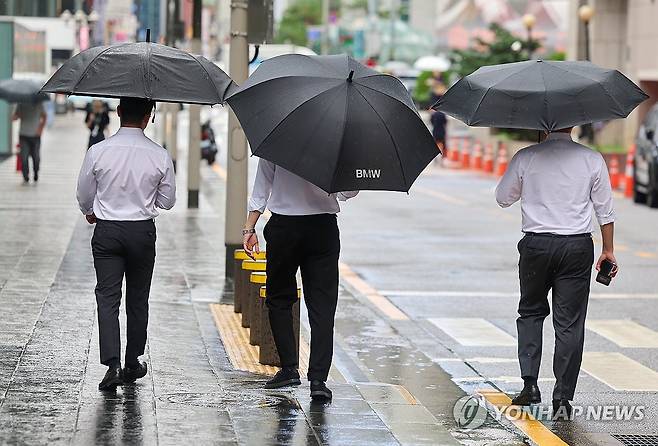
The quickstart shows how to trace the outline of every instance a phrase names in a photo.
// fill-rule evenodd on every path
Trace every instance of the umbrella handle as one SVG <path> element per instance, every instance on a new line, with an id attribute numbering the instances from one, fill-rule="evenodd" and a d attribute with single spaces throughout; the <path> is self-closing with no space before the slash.
<path id="1" fill-rule="evenodd" d="M 151 42 L 151 32 L 150 28 L 147 28 L 146 31 L 146 37 L 145 41 L 149 43 Z"/>
<path id="2" fill-rule="evenodd" d="M 348 76 L 347 80 L 348 82 L 352 82 L 353 80 L 354 70 L 351 70 Z"/>

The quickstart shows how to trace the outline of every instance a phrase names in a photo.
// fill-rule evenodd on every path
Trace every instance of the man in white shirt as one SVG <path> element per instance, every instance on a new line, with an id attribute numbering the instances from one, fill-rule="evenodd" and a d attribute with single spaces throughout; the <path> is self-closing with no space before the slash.
<path id="1" fill-rule="evenodd" d="M 154 219 L 158 214 L 157 208 L 170 209 L 175 205 L 176 191 L 173 163 L 167 151 L 144 135 L 154 105 L 152 101 L 135 98 L 122 98 L 117 111 L 122 125 L 115 135 L 92 146 L 87 152 L 78 178 L 77 197 L 80 209 L 90 224 L 97 223 L 91 243 L 97 279 L 95 290 L 98 310 L 101 363 L 109 368 L 99 386 L 99 390 L 112 390 L 122 383 L 131 383 L 147 374 L 146 363 L 138 359 L 144 352 L 147 335 L 148 301 L 155 258 L 156 229 Z M 127 342 L 125 356 L 125 368 L 121 370 L 120 351 L 119 313 L 124 275 L 126 283 Z"/>
<path id="2" fill-rule="evenodd" d="M 571 128 L 549 133 L 544 142 L 522 149 L 512 159 L 508 169 L 496 188 L 496 200 L 502 208 L 521 200 L 522 229 L 526 236 L 517 244 L 520 255 L 519 268 L 521 297 L 518 311 L 520 316 L 517 320 L 519 362 L 525 388 L 512 402 L 517 405 L 540 404 L 541 398 L 537 383 L 542 351 L 542 329 L 544 320 L 550 312 L 547 294 L 552 289 L 553 322 L 556 336 L 553 370 L 556 380 L 553 393 L 554 418 L 571 418 L 571 406 L 569 402 L 573 398 L 582 359 L 586 311 L 590 289 L 591 269 L 594 259 L 591 233 L 594 229 L 592 219 L 593 212 L 600 226 L 603 240 L 603 248 L 596 265 L 597 270 L 605 259 L 616 264 L 613 242 L 615 214 L 608 171 L 603 157 L 598 153 L 571 140 Z"/>
<path id="3" fill-rule="evenodd" d="M 282 368 L 267 384 L 265 388 L 277 388 L 301 384 L 298 368 L 298 360 L 293 323 L 292 308 L 297 299 L 296 271 L 301 269 L 305 304 L 308 309 L 311 336 L 309 366 L 307 378 L 310 382 L 311 396 L 313 400 L 331 400 L 332 394 L 325 384 L 332 363 L 334 320 L 338 297 L 338 264 L 340 244 L 336 214 L 340 211 L 338 200 L 343 201 L 356 196 L 358 192 L 344 192 L 336 194 L 328 194 L 318 187 L 296 175 L 264 159 L 260 159 L 251 198 L 248 205 L 249 212 L 243 233 L 243 245 L 247 253 L 259 252 L 258 239 L 254 228 L 261 214 L 268 208 L 272 214 L 264 229 L 264 234 L 267 244 L 266 289 L 270 323 Z"/>

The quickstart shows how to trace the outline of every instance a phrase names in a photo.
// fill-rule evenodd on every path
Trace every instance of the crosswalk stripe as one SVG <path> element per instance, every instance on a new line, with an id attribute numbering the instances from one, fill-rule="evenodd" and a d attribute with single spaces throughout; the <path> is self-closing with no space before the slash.
<path id="1" fill-rule="evenodd" d="M 430 318 L 429 321 L 464 346 L 517 346 L 516 339 L 507 333 L 486 320 L 481 318 Z"/>
<path id="2" fill-rule="evenodd" d="M 379 292 L 384 296 L 407 297 L 426 297 L 449 298 L 453 297 L 468 298 L 519 298 L 519 292 L 513 292 L 469 291 L 444 291 L 402 290 L 383 290 Z M 590 299 L 658 299 L 658 293 L 590 293 Z"/>
<path id="3" fill-rule="evenodd" d="M 590 330 L 622 347 L 629 348 L 658 348 L 658 332 L 657 332 L 630 320 L 616 319 L 595 319 L 586 322 L 586 327 Z"/>
<path id="4" fill-rule="evenodd" d="M 617 352 L 585 352 L 583 356 L 582 369 L 590 375 L 607 385 L 616 391 L 658 391 L 658 373 L 640 363 Z"/>

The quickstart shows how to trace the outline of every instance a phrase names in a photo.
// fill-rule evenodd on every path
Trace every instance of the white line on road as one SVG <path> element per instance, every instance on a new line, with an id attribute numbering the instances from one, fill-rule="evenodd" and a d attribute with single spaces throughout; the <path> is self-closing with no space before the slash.
<path id="1" fill-rule="evenodd" d="M 470 297 L 501 298 L 519 298 L 519 292 L 502 292 L 480 291 L 424 291 L 402 290 L 383 290 L 379 292 L 385 296 L 408 297 L 462 297 L 466 298 Z M 591 293 L 589 299 L 658 299 L 658 293 Z"/>
<path id="2" fill-rule="evenodd" d="M 595 378 L 617 391 L 635 391 L 639 392 L 654 391 L 658 391 L 658 373 L 636 361 L 620 353 L 614 352 L 585 352 L 583 356 L 582 369 Z"/>
<path id="3" fill-rule="evenodd" d="M 412 190 L 412 192 L 416 192 L 437 198 L 451 204 L 454 204 L 464 206 L 470 204 L 466 201 L 456 197 L 454 197 L 445 193 L 433 190 L 419 186 L 415 186 Z"/>
<path id="4" fill-rule="evenodd" d="M 516 339 L 487 320 L 480 318 L 430 318 L 429 321 L 464 346 L 517 346 Z"/>
<path id="5" fill-rule="evenodd" d="M 598 319 L 586 321 L 586 327 L 590 330 L 606 338 L 621 347 L 630 348 L 658 348 L 658 333 L 631 320 L 609 319 L 605 319 L 599 320 Z"/>

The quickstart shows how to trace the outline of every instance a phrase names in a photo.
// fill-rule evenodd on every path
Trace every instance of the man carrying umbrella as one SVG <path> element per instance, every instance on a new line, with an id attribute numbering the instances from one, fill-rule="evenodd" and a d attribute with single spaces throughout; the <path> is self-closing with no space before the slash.
<path id="1" fill-rule="evenodd" d="M 543 320 L 550 314 L 547 293 L 552 289 L 553 309 L 553 321 L 556 338 L 553 366 L 556 382 L 553 393 L 554 416 L 570 417 L 571 409 L 569 401 L 573 399 L 582 359 L 585 323 L 590 286 L 591 267 L 593 262 L 592 215 L 593 209 L 600 226 L 603 240 L 602 252 L 596 264 L 598 270 L 605 259 L 616 265 L 613 240 L 615 215 L 610 180 L 605 162 L 601 154 L 571 141 L 571 127 L 546 134 L 545 141 L 518 151 L 496 189 L 496 200 L 501 207 L 508 207 L 521 199 L 522 229 L 525 235 L 518 245 L 520 255 L 519 272 L 521 295 L 517 320 L 519 361 L 524 385 L 522 392 L 513 400 L 513 404 L 524 406 L 539 403 L 541 399 L 537 381 L 541 361 Z M 615 267 L 611 275 L 618 273 Z"/>
<path id="2" fill-rule="evenodd" d="M 80 209 L 90 224 L 97 223 L 91 243 L 97 279 L 96 294 L 98 310 L 101 363 L 109 368 L 99 386 L 99 391 L 110 390 L 123 383 L 131 383 L 147 374 L 147 364 L 138 359 L 144 352 L 147 336 L 148 302 L 155 257 L 156 229 L 154 219 L 158 214 L 157 208 L 170 210 L 176 202 L 176 190 L 173 163 L 167 151 L 144 135 L 154 104 L 152 100 L 123 97 L 117 110 L 122 125 L 115 135 L 91 147 L 87 152 L 78 178 L 77 197 Z M 127 341 L 125 355 L 125 369 L 121 369 L 121 349 L 118 317 L 122 294 L 122 282 L 125 276 L 126 283 Z"/>
<path id="3" fill-rule="evenodd" d="M 41 136 L 46 123 L 47 115 L 42 101 L 36 102 L 22 102 L 17 104 L 12 119 L 15 120 L 20 120 L 19 135 L 20 154 L 22 163 L 22 172 L 25 185 L 29 182 L 29 158 L 32 157 L 33 169 L 33 180 L 37 183 L 40 164 L 40 154 Z"/>
<path id="4" fill-rule="evenodd" d="M 334 320 L 338 298 L 338 266 L 340 243 L 336 214 L 340 211 L 338 201 L 344 201 L 355 196 L 359 192 L 344 192 L 330 194 L 298 176 L 264 159 L 260 159 L 252 193 L 248 207 L 249 213 L 243 232 L 245 249 L 249 254 L 259 251 L 259 243 L 254 227 L 267 206 L 273 214 L 267 223 L 264 232 L 267 243 L 267 300 L 272 331 L 283 368 L 265 385 L 268 389 L 301 384 L 298 368 L 298 359 L 295 336 L 293 329 L 292 308 L 297 299 L 296 273 L 300 268 L 304 289 L 304 300 L 308 309 L 311 332 L 311 342 L 308 374 L 312 399 L 332 399 L 332 393 L 325 385 L 332 362 Z"/>
<path id="5" fill-rule="evenodd" d="M 556 382 L 553 392 L 553 415 L 555 419 L 569 418 L 583 353 L 584 327 L 590 287 L 591 268 L 594 258 L 592 238 L 592 211 L 596 214 L 603 238 L 603 249 L 596 264 L 598 270 L 606 260 L 614 265 L 610 277 L 617 273 L 613 242 L 615 216 L 609 177 L 605 162 L 600 154 L 572 141 L 570 136 L 573 126 L 624 117 L 649 96 L 619 71 L 602 68 L 588 62 L 574 61 L 557 62 L 537 60 L 483 67 L 457 82 L 433 107 L 472 125 L 505 128 L 533 129 L 544 132 L 546 141 L 520 150 L 513 158 L 496 190 L 496 200 L 503 208 L 521 200 L 523 239 L 518 243 L 520 288 L 521 294 L 517 321 L 519 362 L 525 388 L 512 402 L 517 405 L 528 405 L 542 402 L 537 380 L 541 358 L 543 321 L 549 314 L 548 292 L 552 290 L 553 316 L 556 338 L 553 366 Z"/>

